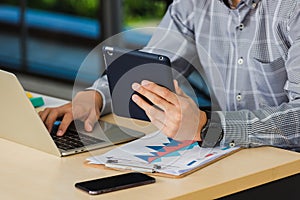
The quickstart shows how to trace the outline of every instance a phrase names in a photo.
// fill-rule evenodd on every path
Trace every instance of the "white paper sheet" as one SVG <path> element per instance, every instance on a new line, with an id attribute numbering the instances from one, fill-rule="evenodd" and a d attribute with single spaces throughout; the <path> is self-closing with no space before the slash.
<path id="1" fill-rule="evenodd" d="M 103 164 L 111 167 L 129 169 L 137 171 L 147 171 L 148 168 L 154 170 L 152 171 L 173 175 L 180 175 L 199 167 L 218 158 L 238 149 L 239 147 L 228 148 L 230 147 L 223 148 L 219 147 L 211 148 L 203 148 L 199 147 L 198 143 L 193 141 L 178 141 L 171 139 L 160 133 L 156 132 L 145 136 L 139 139 L 116 148 L 104 154 L 96 156 L 90 157 L 87 160 L 92 164 Z"/>

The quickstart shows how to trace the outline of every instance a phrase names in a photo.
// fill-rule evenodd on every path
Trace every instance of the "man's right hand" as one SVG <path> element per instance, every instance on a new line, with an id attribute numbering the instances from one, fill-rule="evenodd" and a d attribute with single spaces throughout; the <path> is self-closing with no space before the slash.
<path id="1" fill-rule="evenodd" d="M 100 116 L 100 112 L 103 100 L 100 94 L 96 91 L 88 90 L 90 91 L 82 91 L 76 94 L 72 102 L 66 104 L 58 107 L 51 108 L 47 108 L 44 110 L 39 112 L 39 115 L 46 126 L 49 132 L 51 132 L 54 123 L 58 118 L 62 118 L 61 124 L 59 125 L 57 133 L 58 136 L 62 136 L 66 131 L 68 127 L 72 121 L 78 119 L 84 122 L 85 130 L 89 132 L 93 130 L 93 126 L 98 120 Z"/>

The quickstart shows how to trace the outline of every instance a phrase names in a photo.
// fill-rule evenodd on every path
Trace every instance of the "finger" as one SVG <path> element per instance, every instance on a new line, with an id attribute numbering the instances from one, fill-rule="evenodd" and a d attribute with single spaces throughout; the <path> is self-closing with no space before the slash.
<path id="1" fill-rule="evenodd" d="M 56 109 L 54 109 L 50 111 L 47 116 L 44 122 L 44 123 L 47 128 L 49 132 L 51 132 L 53 125 L 56 120 L 59 116 L 58 117 L 58 113 Z"/>
<path id="2" fill-rule="evenodd" d="M 150 91 L 155 94 L 166 100 L 171 103 L 175 105 L 177 105 L 178 102 L 177 95 L 168 89 L 162 86 L 160 86 L 154 83 L 147 80 L 143 80 L 141 83 L 142 86 L 149 91 Z"/>
<path id="3" fill-rule="evenodd" d="M 155 94 L 148 90 L 143 88 L 142 86 L 137 83 L 133 83 L 132 88 L 132 89 L 136 91 L 144 96 L 154 104 L 159 107 L 163 110 L 167 110 L 170 105 L 170 103 L 166 100 Z"/>
<path id="4" fill-rule="evenodd" d="M 38 113 L 43 122 L 45 122 L 46 119 L 51 109 L 50 108 L 46 108 L 42 111 L 41 111 Z"/>
<path id="5" fill-rule="evenodd" d="M 177 134 L 179 129 L 179 125 L 178 123 L 174 123 L 170 120 L 168 120 L 167 123 L 166 122 L 164 126 L 161 130 L 164 134 L 171 138 L 175 138 Z"/>
<path id="6" fill-rule="evenodd" d="M 175 121 L 172 117 L 168 119 L 165 118 L 167 117 L 163 111 L 162 111 L 147 103 L 147 102 L 137 95 L 133 95 L 132 98 L 135 103 L 145 111 L 150 120 L 152 124 L 158 128 L 163 133 L 169 137 L 173 138 L 177 135 L 179 124 L 178 126 L 178 121 L 176 118 Z"/>
<path id="7" fill-rule="evenodd" d="M 65 133 L 67 129 L 73 120 L 73 115 L 70 113 L 66 113 L 63 118 L 56 134 L 58 135 L 56 136 L 63 136 Z"/>
<path id="8" fill-rule="evenodd" d="M 179 126 L 175 125 L 172 125 L 172 122 L 168 121 L 164 119 L 164 121 L 162 121 L 156 118 L 152 119 L 150 118 L 152 124 L 156 127 L 157 127 L 160 132 L 164 134 L 168 137 L 171 138 L 175 138 L 178 132 L 178 128 L 177 127 Z"/>
<path id="9" fill-rule="evenodd" d="M 84 109 L 84 106 L 83 106 L 79 104 L 73 104 L 72 109 L 73 118 L 75 119 L 79 119 L 84 120 L 88 117 L 89 111 L 88 113 L 88 109 Z"/>
<path id="10" fill-rule="evenodd" d="M 174 80 L 174 84 L 176 93 L 177 94 L 181 96 L 187 97 L 186 93 L 180 88 L 177 80 Z"/>
<path id="11" fill-rule="evenodd" d="M 139 96 L 137 95 L 133 95 L 132 97 L 134 102 L 144 110 L 146 114 L 149 118 L 152 124 L 160 130 L 164 127 L 165 116 L 164 112 L 160 110 L 155 108 L 155 107 L 150 105 L 146 102 Z"/>
<path id="12" fill-rule="evenodd" d="M 84 122 L 84 126 L 86 131 L 91 132 L 93 129 L 94 125 L 99 119 L 100 114 L 99 114 L 94 110 L 92 110 L 85 121 Z"/>
<path id="13" fill-rule="evenodd" d="M 132 99 L 140 108 L 144 110 L 146 114 L 149 118 L 151 121 L 151 119 L 154 120 L 156 119 L 162 121 L 164 120 L 164 112 L 146 102 L 146 101 L 139 96 L 135 94 L 132 97 Z"/>
<path id="14" fill-rule="evenodd" d="M 151 122 L 158 130 L 162 130 L 164 127 L 165 126 L 163 122 L 155 118 L 153 120 L 150 116 L 149 118 Z"/>

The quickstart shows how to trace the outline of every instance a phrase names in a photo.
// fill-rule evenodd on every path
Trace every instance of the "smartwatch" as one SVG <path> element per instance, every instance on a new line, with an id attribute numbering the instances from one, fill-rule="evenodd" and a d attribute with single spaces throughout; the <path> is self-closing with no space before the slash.
<path id="1" fill-rule="evenodd" d="M 198 143 L 201 147 L 208 148 L 212 148 L 219 145 L 221 140 L 223 139 L 223 130 L 221 125 L 221 121 L 219 115 L 216 113 L 210 112 L 206 112 L 206 113 L 208 117 L 206 125 L 205 125 L 201 131 L 200 135 L 201 141 L 202 142 Z"/>

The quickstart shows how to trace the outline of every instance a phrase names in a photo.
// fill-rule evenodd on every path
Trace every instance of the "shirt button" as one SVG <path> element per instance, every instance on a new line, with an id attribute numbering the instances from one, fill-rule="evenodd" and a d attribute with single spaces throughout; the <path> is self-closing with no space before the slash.
<path id="1" fill-rule="evenodd" d="M 239 93 L 236 97 L 237 102 L 238 101 L 241 101 L 242 97 L 241 93 L 240 95 Z"/>
<path id="2" fill-rule="evenodd" d="M 233 148 L 234 146 L 235 148 L 235 142 L 233 141 L 229 143 L 229 147 Z"/>
<path id="3" fill-rule="evenodd" d="M 238 59 L 238 64 L 241 65 L 244 63 L 243 57 L 242 57 Z"/>
<path id="4" fill-rule="evenodd" d="M 253 1 L 252 6 L 253 9 L 256 8 L 257 4 L 258 3 L 254 2 Z"/>
<path id="5" fill-rule="evenodd" d="M 243 30 L 244 28 L 244 24 L 242 22 L 239 26 L 239 30 Z"/>

